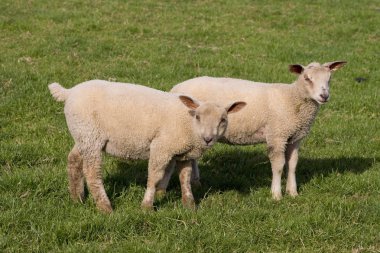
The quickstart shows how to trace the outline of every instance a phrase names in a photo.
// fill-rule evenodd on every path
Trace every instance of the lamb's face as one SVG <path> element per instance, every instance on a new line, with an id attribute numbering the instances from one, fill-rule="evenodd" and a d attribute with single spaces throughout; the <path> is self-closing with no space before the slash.
<path id="1" fill-rule="evenodd" d="M 330 97 L 329 89 L 329 85 L 332 72 L 338 69 L 343 66 L 347 62 L 341 61 L 337 61 L 333 62 L 329 62 L 322 65 L 318 63 L 310 63 L 308 66 L 304 67 L 298 64 L 292 65 L 289 66 L 289 70 L 292 72 L 300 75 L 298 81 L 304 84 L 308 92 L 310 97 L 318 103 L 323 104 L 327 103 Z"/>
<path id="2" fill-rule="evenodd" d="M 238 102 L 232 103 L 225 107 L 212 103 L 200 103 L 189 97 L 181 95 L 179 98 L 185 106 L 186 105 L 190 110 L 189 113 L 193 118 L 193 125 L 194 131 L 199 137 L 202 141 L 205 146 L 210 147 L 224 134 L 227 128 L 228 122 L 228 114 L 240 111 L 246 104 L 245 102 Z"/>
<path id="3" fill-rule="evenodd" d="M 225 132 L 228 124 L 228 120 L 227 113 L 226 109 L 214 104 L 208 103 L 204 103 L 195 110 L 193 114 L 193 118 L 194 126 L 195 130 L 204 143 L 205 146 L 212 146 Z"/>
<path id="4" fill-rule="evenodd" d="M 329 86 L 331 75 L 330 69 L 321 65 L 317 66 L 311 66 L 309 65 L 304 71 L 301 77 L 303 80 L 311 98 L 320 104 L 323 104 L 327 103 L 330 97 Z"/>

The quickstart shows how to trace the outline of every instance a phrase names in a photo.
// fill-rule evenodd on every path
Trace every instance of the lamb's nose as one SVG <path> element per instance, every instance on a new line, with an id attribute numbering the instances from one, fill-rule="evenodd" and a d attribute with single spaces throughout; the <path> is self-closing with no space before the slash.
<path id="1" fill-rule="evenodd" d="M 214 139 L 211 137 L 204 137 L 204 142 L 205 140 L 206 144 L 208 144 Z"/>
<path id="2" fill-rule="evenodd" d="M 325 101 L 327 101 L 329 97 L 329 94 L 321 94 L 320 97 Z"/>

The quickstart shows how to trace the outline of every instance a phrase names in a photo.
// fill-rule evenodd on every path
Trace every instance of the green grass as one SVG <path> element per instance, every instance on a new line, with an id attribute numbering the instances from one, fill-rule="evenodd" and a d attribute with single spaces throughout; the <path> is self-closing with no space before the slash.
<path id="1" fill-rule="evenodd" d="M 380 252 L 380 96 L 379 91 L 380 69 L 380 5 L 378 1 L 326 1 L 159 1 L 93 1 L 1 0 L 0 8 L 0 252 L 104 252 L 315 252 Z M 292 82 L 295 77 L 287 71 L 287 65 L 293 63 L 307 64 L 312 61 L 326 62 L 345 59 L 349 63 L 334 75 L 331 89 L 332 99 L 320 112 L 310 134 L 302 146 L 297 176 L 300 196 L 294 199 L 286 197 L 280 202 L 272 201 L 270 195 L 271 172 L 264 146 L 235 147 L 218 144 L 201 159 L 202 187 L 194 191 L 200 208 L 195 213 L 181 207 L 178 178 L 173 178 L 167 197 L 157 203 L 157 212 L 143 213 L 139 206 L 144 194 L 147 162 L 125 162 L 109 157 L 105 157 L 104 172 L 106 189 L 115 209 L 113 215 L 101 215 L 89 197 L 83 205 L 72 203 L 69 198 L 66 174 L 66 157 L 73 144 L 65 123 L 62 104 L 54 102 L 46 87 L 49 83 L 58 82 L 67 87 L 89 79 L 106 79 L 142 84 L 167 91 L 177 83 L 195 76 L 226 76 L 266 82 Z M 367 80 L 359 83 L 354 80 L 361 76 Z"/>

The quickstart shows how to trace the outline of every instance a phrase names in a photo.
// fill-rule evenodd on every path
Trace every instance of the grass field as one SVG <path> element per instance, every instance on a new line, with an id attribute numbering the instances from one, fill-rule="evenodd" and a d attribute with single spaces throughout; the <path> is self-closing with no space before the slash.
<path id="1" fill-rule="evenodd" d="M 318 1 L 116 1 L 1 0 L 0 6 L 0 252 L 296 252 L 380 252 L 380 31 L 380 3 L 374 0 Z M 176 177 L 171 181 L 167 197 L 157 202 L 157 211 L 143 213 L 140 208 L 146 181 L 147 161 L 127 162 L 106 156 L 104 164 L 105 187 L 115 209 L 112 215 L 100 215 L 90 197 L 83 205 L 72 203 L 69 198 L 66 171 L 66 157 L 73 143 L 67 129 L 63 113 L 63 104 L 53 101 L 46 85 L 56 81 L 67 87 L 89 79 L 103 79 L 142 84 L 166 91 L 178 82 L 197 76 L 226 76 L 265 82 L 292 82 L 296 77 L 286 70 L 289 63 L 307 64 L 312 61 L 326 62 L 345 59 L 349 63 L 334 74 L 331 89 L 332 99 L 321 110 L 308 138 L 303 142 L 297 176 L 300 196 L 294 199 L 286 197 L 280 202 L 271 201 L 270 192 L 271 172 L 264 146 L 235 147 L 218 144 L 204 156 L 200 162 L 202 187 L 194 191 L 199 207 L 196 213 L 181 206 L 179 181 Z"/>

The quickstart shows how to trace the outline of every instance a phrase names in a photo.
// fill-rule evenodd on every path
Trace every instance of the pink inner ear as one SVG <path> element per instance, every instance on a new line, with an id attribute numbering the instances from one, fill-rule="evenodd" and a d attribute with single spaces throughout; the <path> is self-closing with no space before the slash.
<path id="1" fill-rule="evenodd" d="M 182 102 L 183 103 L 189 108 L 195 110 L 198 106 L 199 108 L 199 104 L 194 101 L 194 100 L 189 97 L 185 96 L 179 96 L 179 98 Z"/>
<path id="2" fill-rule="evenodd" d="M 245 105 L 246 107 L 246 103 L 244 102 L 237 102 L 233 104 L 228 108 L 227 112 L 230 113 L 232 113 L 240 111 Z"/>

